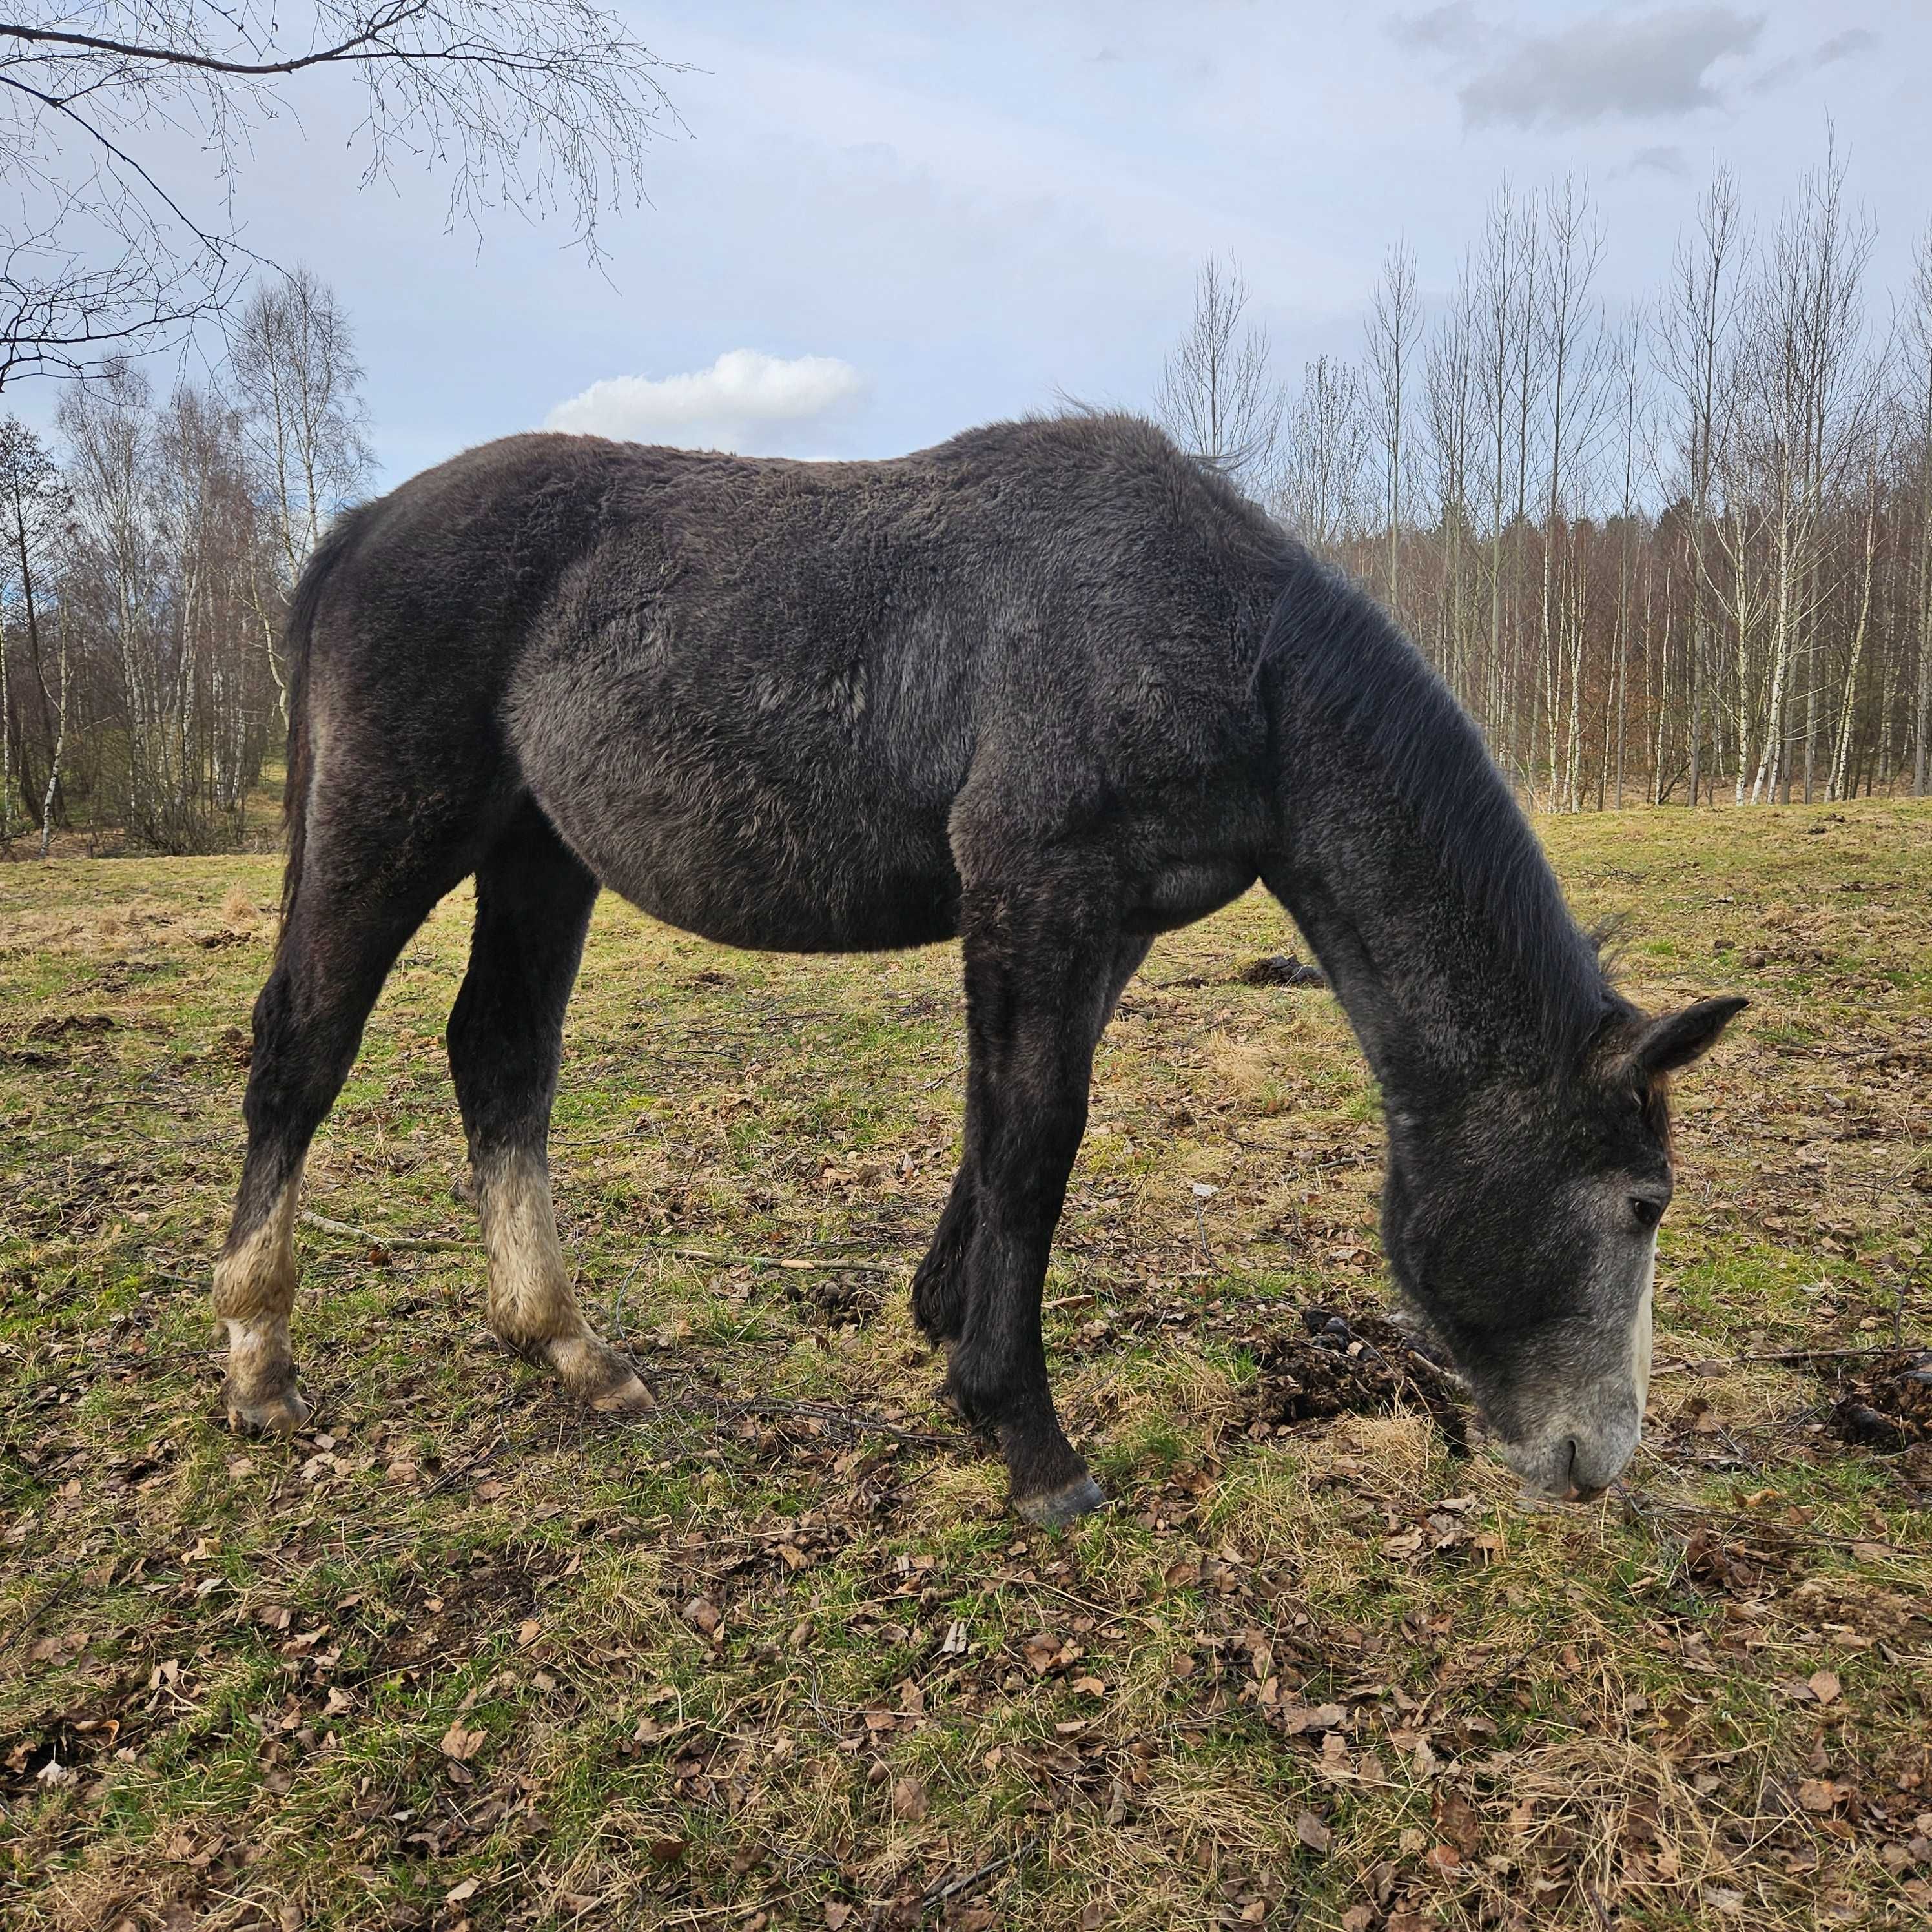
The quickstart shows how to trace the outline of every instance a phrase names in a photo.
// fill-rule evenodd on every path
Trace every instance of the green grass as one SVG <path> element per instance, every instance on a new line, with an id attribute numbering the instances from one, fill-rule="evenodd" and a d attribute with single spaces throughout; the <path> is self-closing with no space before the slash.
<path id="1" fill-rule="evenodd" d="M 602 904 L 571 1021 L 553 1150 L 560 1218 L 586 1304 L 636 1353 L 663 1406 L 644 1425 L 583 1414 L 484 1334 L 472 1220 L 451 1193 L 461 1145 L 440 1036 L 467 946 L 467 894 L 442 906 L 399 964 L 309 1170 L 308 1204 L 370 1240 L 303 1228 L 296 1333 L 314 1428 L 290 1445 L 242 1443 L 218 1428 L 219 1353 L 206 1294 L 238 1157 L 247 1010 L 266 965 L 278 877 L 272 860 L 67 862 L 0 868 L 0 1913 L 21 1927 L 962 1927 L 1907 1926 L 1932 1910 L 1932 1450 L 1874 1457 L 1822 1428 L 1834 1390 L 1806 1366 L 1735 1359 L 1931 1334 L 1932 810 L 1903 803 L 1792 812 L 1600 814 L 1540 827 L 1582 916 L 1622 916 L 1625 983 L 1652 1006 L 1734 987 L 1754 1006 L 1676 1096 L 1680 1184 L 1661 1250 L 1659 1360 L 1646 1444 L 1623 1489 L 1588 1510 L 1526 1511 L 1496 1463 L 1454 1456 L 1424 1414 L 1397 1411 L 1274 1432 L 1256 1418 L 1256 1336 L 1297 1331 L 1300 1306 L 1372 1303 L 1380 1136 L 1373 1088 L 1328 995 L 1238 984 L 1239 965 L 1295 940 L 1258 895 L 1157 946 L 1100 1052 L 1092 1118 L 1047 1290 L 1062 1409 L 1117 1502 L 1058 1541 L 1005 1514 L 1001 1476 L 941 1412 L 903 1292 L 952 1175 L 962 1051 L 955 954 L 810 961 L 730 953 Z"/>

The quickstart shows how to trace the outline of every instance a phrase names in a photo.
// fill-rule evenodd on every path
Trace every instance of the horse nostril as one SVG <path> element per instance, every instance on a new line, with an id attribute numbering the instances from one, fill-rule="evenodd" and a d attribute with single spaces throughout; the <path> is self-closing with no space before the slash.
<path id="1" fill-rule="evenodd" d="M 1562 1487 L 1567 1500 L 1577 1500 L 1582 1493 L 1576 1479 L 1576 1469 L 1579 1444 L 1574 1436 L 1565 1438 L 1562 1446 Z"/>
<path id="2" fill-rule="evenodd" d="M 1630 1204 L 1639 1225 L 1646 1230 L 1654 1229 L 1660 1225 L 1665 1204 L 1652 1196 L 1634 1196 L 1630 1198 Z"/>

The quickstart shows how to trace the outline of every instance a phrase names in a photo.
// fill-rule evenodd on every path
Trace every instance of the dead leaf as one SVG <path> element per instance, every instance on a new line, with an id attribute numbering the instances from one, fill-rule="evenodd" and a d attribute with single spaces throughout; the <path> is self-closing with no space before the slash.
<path id="1" fill-rule="evenodd" d="M 892 1787 L 890 1802 L 892 1816 L 904 1821 L 916 1823 L 926 1817 L 928 1804 L 928 1795 L 923 1783 L 916 1777 L 908 1775 L 896 1780 Z"/>
<path id="2" fill-rule="evenodd" d="M 1304 1810 L 1298 1814 L 1296 1821 L 1296 1835 L 1300 1844 L 1316 1852 L 1325 1852 L 1330 1847 L 1332 1834 L 1328 1827 L 1312 1812 Z"/>
<path id="3" fill-rule="evenodd" d="M 1432 1808 L 1435 1821 L 1442 1835 L 1465 1856 L 1474 1855 L 1481 1837 L 1481 1820 L 1474 1806 L 1462 1794 L 1445 1786 L 1437 1792 Z"/>
<path id="4" fill-rule="evenodd" d="M 652 1839 L 647 1847 L 649 1856 L 657 1864 L 665 1864 L 676 1863 L 683 1858 L 688 1848 L 688 1840 L 678 1838 L 665 1836 Z"/>
<path id="5" fill-rule="evenodd" d="M 487 1739 L 487 1732 L 482 1730 L 470 1730 L 465 1727 L 460 1718 L 454 1719 L 442 1739 L 439 1748 L 444 1756 L 454 1761 L 466 1763 L 475 1758 Z"/>
<path id="6" fill-rule="evenodd" d="M 1025 1638 L 1022 1646 L 1024 1660 L 1036 1676 L 1043 1676 L 1055 1663 L 1062 1648 L 1060 1639 L 1042 1630 Z"/>
<path id="7" fill-rule="evenodd" d="M 1282 1726 L 1289 1735 L 1299 1735 L 1310 1730 L 1330 1730 L 1342 1725 L 1346 1714 L 1340 1706 L 1331 1703 L 1312 1707 L 1300 1704 L 1283 1706 L 1280 1716 Z"/>
<path id="8" fill-rule="evenodd" d="M 723 1618 L 717 1606 L 706 1598 L 695 1597 L 686 1604 L 682 1612 L 685 1619 L 707 1637 L 712 1636 L 720 1626 Z"/>
<path id="9" fill-rule="evenodd" d="M 475 1895 L 480 1888 L 480 1881 L 473 1876 L 461 1881 L 448 1890 L 445 1895 L 445 1904 L 458 1904 Z"/>
<path id="10" fill-rule="evenodd" d="M 1796 1792 L 1799 1804 L 1806 1810 L 1816 1813 L 1828 1813 L 1832 1810 L 1842 1794 L 1842 1787 L 1831 1780 L 1814 1778 L 1802 1780 Z"/>
<path id="11" fill-rule="evenodd" d="M 1836 1673 L 1827 1669 L 1822 1669 L 1812 1674 L 1807 1682 L 1810 1690 L 1820 1705 L 1828 1705 L 1836 1700 L 1841 1694 L 1842 1686 L 1840 1679 Z"/>

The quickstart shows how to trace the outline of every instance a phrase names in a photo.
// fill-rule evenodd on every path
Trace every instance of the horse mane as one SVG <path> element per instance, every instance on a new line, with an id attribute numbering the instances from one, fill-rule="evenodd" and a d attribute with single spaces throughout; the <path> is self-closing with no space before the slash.
<path id="1" fill-rule="evenodd" d="M 1450 880 L 1543 1000 L 1544 1042 L 1560 1054 L 1576 1054 L 1624 1004 L 1612 988 L 1596 945 L 1571 915 L 1542 848 L 1471 718 L 1432 668 L 1384 610 L 1340 569 L 1317 560 L 1298 543 L 1262 638 L 1255 672 L 1272 667 L 1286 705 L 1348 742 L 1349 754 L 1375 766 Z"/>

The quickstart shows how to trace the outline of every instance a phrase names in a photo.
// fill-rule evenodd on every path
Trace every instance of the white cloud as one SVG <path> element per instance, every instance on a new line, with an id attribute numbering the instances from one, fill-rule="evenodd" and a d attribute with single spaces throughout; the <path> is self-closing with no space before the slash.
<path id="1" fill-rule="evenodd" d="M 660 378 L 625 375 L 601 380 L 549 411 L 545 428 L 689 448 L 714 448 L 747 454 L 777 454 L 801 430 L 812 436 L 825 419 L 848 410 L 862 394 L 865 384 L 857 369 L 839 358 L 814 355 L 784 359 L 746 348 L 724 352 L 706 369 Z"/>

